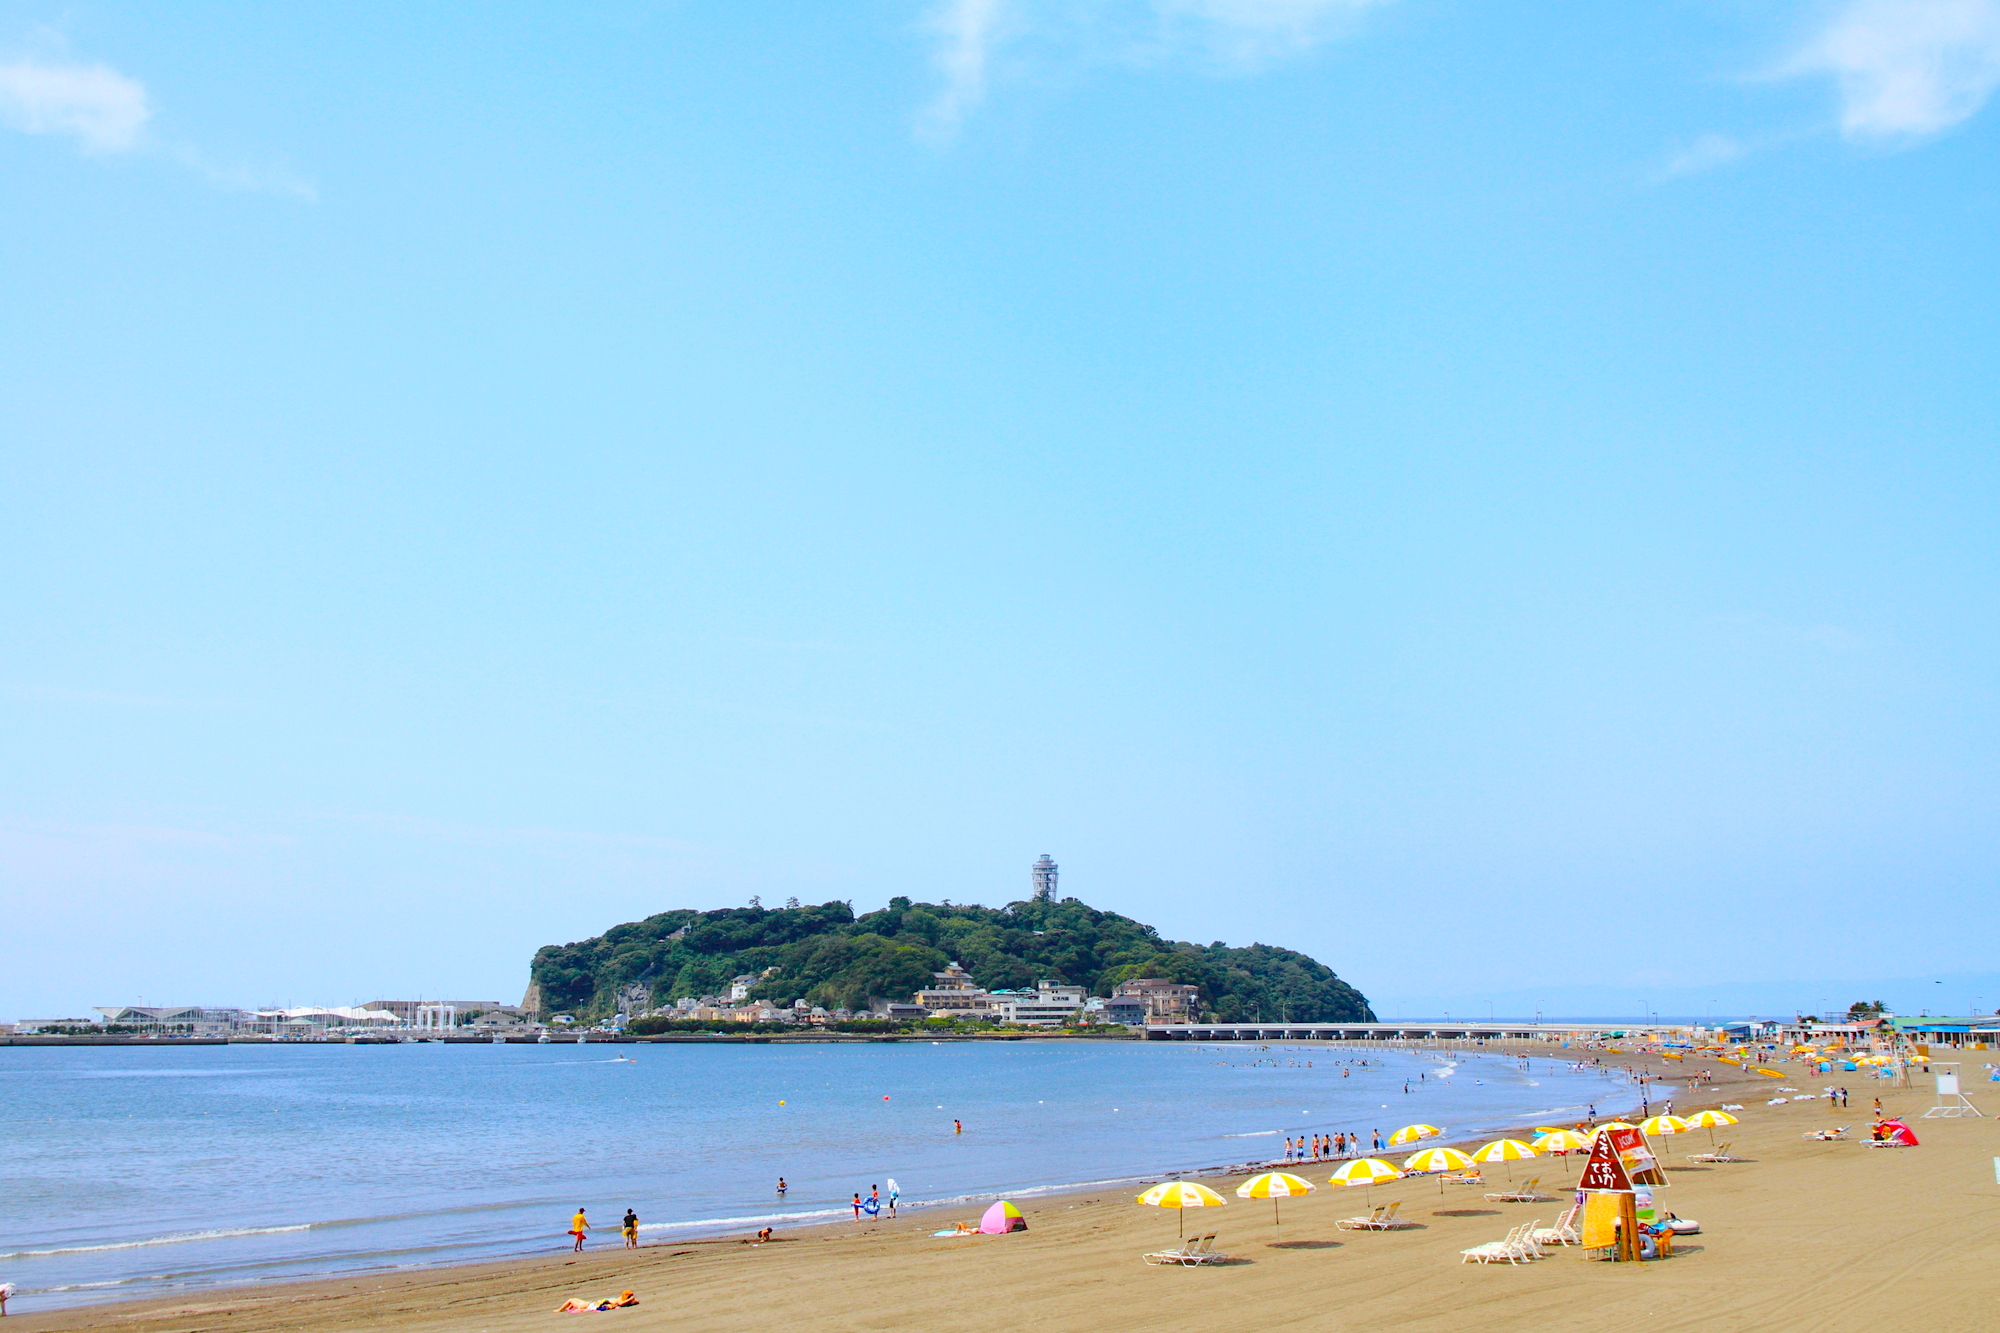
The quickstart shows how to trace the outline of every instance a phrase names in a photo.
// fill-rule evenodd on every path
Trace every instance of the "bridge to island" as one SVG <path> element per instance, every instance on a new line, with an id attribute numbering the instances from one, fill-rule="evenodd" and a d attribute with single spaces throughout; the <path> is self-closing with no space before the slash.
<path id="1" fill-rule="evenodd" d="M 1173 1041 L 1404 1041 L 1409 1042 L 1483 1040 L 1530 1041 L 1599 1040 L 1616 1037 L 1647 1039 L 1689 1035 L 1693 1029 L 1687 1025 L 1650 1022 L 1525 1022 L 1505 1020 L 1478 1022 L 1421 1020 L 1389 1023 L 1301 1023 L 1297 1022 L 1150 1024 L 1145 1029 L 1146 1040 Z"/>

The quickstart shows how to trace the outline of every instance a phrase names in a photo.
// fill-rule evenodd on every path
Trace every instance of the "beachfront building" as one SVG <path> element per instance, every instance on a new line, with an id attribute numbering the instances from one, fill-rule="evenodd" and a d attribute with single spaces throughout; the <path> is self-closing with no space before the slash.
<path id="1" fill-rule="evenodd" d="M 914 1001 L 928 1013 L 957 1017 L 962 1016 L 986 1017 L 990 1012 L 989 992 L 975 983 L 970 975 L 955 961 L 951 961 L 944 971 L 933 973 L 934 984 L 915 993 Z"/>
<path id="2" fill-rule="evenodd" d="M 989 998 L 990 1013 L 995 1021 L 1008 1024 L 1047 1026 L 1068 1024 L 1076 1021 L 1083 1011 L 1086 994 L 1084 988 L 1059 984 L 1048 980 L 1041 980 L 1034 991 L 994 991 Z"/>
<path id="3" fill-rule="evenodd" d="M 1199 987 L 1152 978 L 1138 978 L 1120 984 L 1114 988 L 1113 998 L 1138 999 L 1146 1008 L 1145 1022 L 1153 1024 L 1180 1024 L 1196 1021 L 1199 1008 Z"/>
<path id="4" fill-rule="evenodd" d="M 33 1035 L 70 1030 L 86 1030 L 101 1025 L 102 1019 L 73 1018 L 18 1019 L 13 1026 L 14 1033 L 20 1035 Z"/>
<path id="5" fill-rule="evenodd" d="M 105 1026 L 113 1025 L 149 1031 L 171 1031 L 203 1036 L 226 1035 L 244 1028 L 252 1015 L 241 1009 L 198 1006 L 97 1006 L 96 1011 L 101 1017 L 94 1021 Z"/>
<path id="6" fill-rule="evenodd" d="M 1093 997 L 1085 1002 L 1086 1014 L 1092 1021 L 1108 1024 L 1122 1024 L 1128 1026 L 1143 1026 L 1147 1020 L 1147 1007 L 1144 1000 L 1135 996 L 1116 995 L 1109 997 Z"/>
<path id="7" fill-rule="evenodd" d="M 383 999 L 371 1002 L 361 1007 L 363 1011 L 389 1013 L 401 1027 L 448 1028 L 474 1022 L 468 1015 L 503 1012 L 526 1013 L 525 1007 L 505 1005 L 497 1000 L 454 1001 L 394 1000 Z M 451 1021 L 441 1021 L 448 1012 Z"/>
<path id="8" fill-rule="evenodd" d="M 1887 1022 L 1904 1041 L 1923 1049 L 1948 1048 L 1953 1050 L 1984 1051 L 2000 1046 L 2000 1015 L 1942 1016 L 1893 1017 Z"/>

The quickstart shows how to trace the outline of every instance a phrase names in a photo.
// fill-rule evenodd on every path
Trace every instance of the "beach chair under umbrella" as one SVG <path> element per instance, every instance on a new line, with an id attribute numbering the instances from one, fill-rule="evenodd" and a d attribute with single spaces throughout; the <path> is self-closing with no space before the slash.
<path id="1" fill-rule="evenodd" d="M 1174 1209 L 1181 1214 L 1180 1231 L 1184 1238 L 1184 1210 L 1192 1207 L 1223 1206 L 1227 1202 L 1219 1194 L 1197 1182 L 1184 1181 L 1162 1183 L 1151 1188 L 1136 1198 L 1139 1204 Z"/>

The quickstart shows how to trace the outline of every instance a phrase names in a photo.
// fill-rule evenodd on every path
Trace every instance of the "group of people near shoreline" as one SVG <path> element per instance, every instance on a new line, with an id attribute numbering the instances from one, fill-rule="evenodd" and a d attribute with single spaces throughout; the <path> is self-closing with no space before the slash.
<path id="1" fill-rule="evenodd" d="M 571 1221 L 568 1234 L 574 1238 L 574 1252 L 582 1252 L 585 1247 L 585 1239 L 592 1226 L 587 1217 L 585 1207 L 579 1206 Z M 639 1219 L 635 1211 L 628 1207 L 619 1225 L 625 1248 L 638 1248 Z"/>

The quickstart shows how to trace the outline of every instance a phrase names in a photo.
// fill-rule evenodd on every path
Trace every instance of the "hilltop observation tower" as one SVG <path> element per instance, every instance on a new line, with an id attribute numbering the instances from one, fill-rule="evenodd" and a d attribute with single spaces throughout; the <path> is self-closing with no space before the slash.
<path id="1" fill-rule="evenodd" d="M 1044 853 L 1030 866 L 1033 886 L 1033 900 L 1039 902 L 1049 902 L 1054 900 L 1058 877 L 1058 867 L 1048 854 Z"/>

